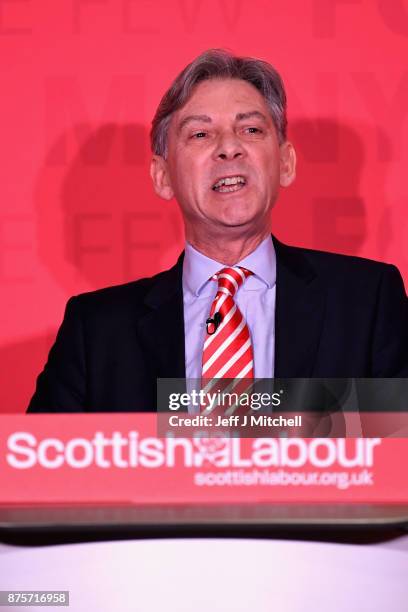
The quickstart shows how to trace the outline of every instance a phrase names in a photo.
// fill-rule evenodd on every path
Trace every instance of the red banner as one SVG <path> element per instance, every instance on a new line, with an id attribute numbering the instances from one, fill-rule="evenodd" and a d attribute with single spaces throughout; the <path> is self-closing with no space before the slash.
<path id="1" fill-rule="evenodd" d="M 0 504 L 75 503 L 138 503 L 143 504 L 255 502 L 408 503 L 408 480 L 402 467 L 408 464 L 408 439 L 354 438 L 350 439 L 318 438 L 311 439 L 295 438 L 162 438 L 157 437 L 157 416 L 152 414 L 114 414 L 66 415 L 6 415 L 1 417 L 0 452 Z"/>

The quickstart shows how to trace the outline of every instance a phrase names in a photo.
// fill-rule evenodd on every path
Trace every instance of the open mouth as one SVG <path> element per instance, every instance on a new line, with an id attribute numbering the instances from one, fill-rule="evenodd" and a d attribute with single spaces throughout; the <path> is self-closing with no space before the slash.
<path id="1" fill-rule="evenodd" d="M 241 190 L 246 184 L 246 179 L 240 175 L 235 176 L 222 178 L 217 181 L 212 187 L 213 191 L 221 193 L 234 192 Z"/>

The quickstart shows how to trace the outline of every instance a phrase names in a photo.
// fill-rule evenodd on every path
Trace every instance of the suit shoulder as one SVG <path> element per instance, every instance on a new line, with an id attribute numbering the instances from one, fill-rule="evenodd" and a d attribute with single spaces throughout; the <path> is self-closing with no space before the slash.
<path id="1" fill-rule="evenodd" d="M 369 275 L 377 278 L 381 276 L 385 273 L 396 272 L 399 274 L 398 270 L 394 265 L 353 255 L 346 255 L 306 248 L 301 247 L 289 246 L 288 249 L 295 255 L 302 257 L 308 262 L 310 266 L 327 273 L 332 274 L 347 274 L 353 277 L 363 275 Z"/>
<path id="2" fill-rule="evenodd" d="M 89 303 L 89 304 L 115 301 L 128 298 L 128 297 L 140 295 L 142 297 L 154 283 L 155 276 L 152 276 L 121 284 L 109 286 L 83 293 L 74 296 L 75 300 L 79 301 L 85 304 Z"/>
<path id="3" fill-rule="evenodd" d="M 93 291 L 80 294 L 73 297 L 68 301 L 72 304 L 75 304 L 82 310 L 94 313 L 114 310 L 116 312 L 121 309 L 124 311 L 131 309 L 135 313 L 138 309 L 144 310 L 144 304 L 146 296 L 157 287 L 162 287 L 165 289 L 167 285 L 175 285 L 172 281 L 177 273 L 175 265 L 173 268 L 159 273 L 153 276 L 139 279 L 135 281 L 103 288 Z"/>

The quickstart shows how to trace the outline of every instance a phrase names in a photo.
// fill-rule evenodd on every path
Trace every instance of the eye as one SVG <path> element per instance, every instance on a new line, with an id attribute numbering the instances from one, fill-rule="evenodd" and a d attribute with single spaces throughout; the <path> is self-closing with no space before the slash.
<path id="1" fill-rule="evenodd" d="M 204 131 L 200 131 L 195 133 L 190 137 L 194 139 L 199 139 L 204 138 L 207 134 L 208 133 Z"/>
<path id="2" fill-rule="evenodd" d="M 245 131 L 250 134 L 258 134 L 262 133 L 262 130 L 260 128 L 251 126 L 253 127 L 251 127 L 245 128 L 244 132 Z"/>

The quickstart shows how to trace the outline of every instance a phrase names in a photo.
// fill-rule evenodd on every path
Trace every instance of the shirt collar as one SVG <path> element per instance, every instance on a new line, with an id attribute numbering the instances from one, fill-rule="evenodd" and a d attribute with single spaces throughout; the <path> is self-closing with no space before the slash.
<path id="1" fill-rule="evenodd" d="M 267 236 L 258 246 L 254 251 L 240 261 L 235 265 L 240 265 L 252 271 L 253 275 L 248 278 L 243 288 L 249 290 L 258 288 L 261 284 L 265 285 L 270 289 L 275 285 L 276 279 L 276 255 L 271 236 Z M 191 244 L 187 242 L 185 248 L 185 255 L 183 263 L 183 289 L 195 297 L 199 297 L 207 283 L 211 282 L 209 279 L 226 265 L 210 258 L 196 250 Z"/>

